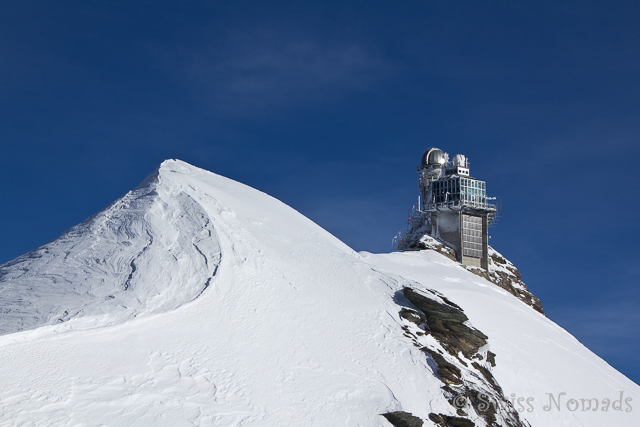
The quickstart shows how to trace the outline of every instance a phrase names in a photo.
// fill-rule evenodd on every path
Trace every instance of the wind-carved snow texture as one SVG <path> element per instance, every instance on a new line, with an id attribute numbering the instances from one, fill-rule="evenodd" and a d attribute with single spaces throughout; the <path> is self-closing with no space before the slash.
<path id="1" fill-rule="evenodd" d="M 186 193 L 165 174 L 160 176 L 157 170 L 139 186 L 97 214 L 67 231 L 60 237 L 0 267 L 0 335 L 91 315 L 91 322 L 84 327 L 105 326 L 143 315 L 163 312 L 174 309 L 196 298 L 204 290 L 215 273 L 220 261 L 220 250 L 216 234 L 209 216 L 199 203 Z"/>

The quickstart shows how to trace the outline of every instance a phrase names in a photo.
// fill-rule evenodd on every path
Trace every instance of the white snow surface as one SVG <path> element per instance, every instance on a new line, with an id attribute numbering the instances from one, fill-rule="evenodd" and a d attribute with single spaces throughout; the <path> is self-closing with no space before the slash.
<path id="1" fill-rule="evenodd" d="M 640 388 L 578 342 L 570 334 L 511 295 L 434 251 L 383 254 L 357 253 L 295 210 L 252 188 L 176 160 L 168 160 L 142 184 L 103 211 L 48 244 L 0 267 L 0 414 L 0 426 L 390 426 L 380 413 L 399 410 L 410 412 L 431 424 L 428 413 L 456 414 L 440 391 L 441 385 L 423 353 L 403 334 L 398 295 L 404 286 L 436 290 L 463 308 L 471 324 L 489 337 L 489 350 L 497 354 L 494 374 L 507 396 L 532 398 L 520 415 L 534 426 L 640 426 Z M 569 399 L 618 400 L 623 392 L 622 410 L 573 411 Z M 551 393 L 556 399 L 563 391 L 561 407 L 544 411 Z"/>
<path id="2" fill-rule="evenodd" d="M 0 334 L 61 322 L 80 316 L 91 316 L 91 323 L 85 326 L 111 325 L 137 316 L 170 310 L 196 298 L 208 284 L 219 263 L 220 249 L 209 218 L 203 207 L 189 192 L 167 180 L 167 174 L 160 169 L 148 177 L 141 185 L 105 209 L 56 239 L 0 267 L 0 313 L 1 317 Z"/>

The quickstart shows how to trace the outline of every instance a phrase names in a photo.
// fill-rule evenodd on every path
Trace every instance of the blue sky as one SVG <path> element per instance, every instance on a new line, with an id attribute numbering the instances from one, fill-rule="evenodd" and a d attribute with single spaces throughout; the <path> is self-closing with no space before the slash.
<path id="1" fill-rule="evenodd" d="M 502 197 L 505 212 L 492 234 L 492 245 L 515 263 L 551 317 L 620 371 L 639 383 L 640 319 L 638 194 L 640 142 L 640 5 L 629 1 L 508 2 L 436 1 L 289 2 L 33 1 L 0 4 L 0 233 L 0 262 L 5 262 L 54 238 L 133 188 L 165 158 L 178 158 L 265 191 L 297 209 L 359 251 L 388 252 L 391 238 L 403 225 L 417 194 L 416 166 L 424 149 L 431 146 L 470 157 L 472 175 L 487 181 L 488 194 Z"/>

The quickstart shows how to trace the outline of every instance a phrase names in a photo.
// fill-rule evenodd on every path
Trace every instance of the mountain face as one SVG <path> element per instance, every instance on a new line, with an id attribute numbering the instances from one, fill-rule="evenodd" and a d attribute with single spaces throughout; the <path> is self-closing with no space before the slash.
<path id="1" fill-rule="evenodd" d="M 88 327 L 118 323 L 142 315 L 172 310 L 196 298 L 207 286 L 220 262 L 220 249 L 208 214 L 186 191 L 173 189 L 163 175 L 156 171 L 138 187 L 99 213 L 69 230 L 58 238 L 0 267 L 0 304 L 1 310 L 0 335 L 67 321 L 73 318 L 83 317 L 89 322 Z"/>
<path id="2" fill-rule="evenodd" d="M 639 423 L 640 388 L 600 359 L 541 313 L 515 280 L 515 267 L 496 252 L 494 272 L 502 272 L 512 284 L 473 274 L 437 249 L 387 254 L 357 253 L 299 213 L 264 193 L 177 160 L 168 160 L 134 190 L 62 236 L 0 267 L 0 425 L 245 426 L 542 426 L 631 426 Z"/>

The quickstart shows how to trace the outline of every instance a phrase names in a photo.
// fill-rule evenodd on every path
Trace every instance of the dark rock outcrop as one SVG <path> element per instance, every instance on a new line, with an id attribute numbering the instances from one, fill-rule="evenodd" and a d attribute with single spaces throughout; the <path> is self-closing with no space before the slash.
<path id="1" fill-rule="evenodd" d="M 464 324 L 469 319 L 459 307 L 449 301 L 445 298 L 441 298 L 445 303 L 441 303 L 417 292 L 410 288 L 404 288 L 403 295 L 424 314 L 429 331 L 443 346 L 446 350 L 454 356 L 457 356 L 458 352 L 462 352 L 467 358 L 471 358 L 479 349 L 487 343 L 487 336 L 481 332 Z"/>
<path id="2" fill-rule="evenodd" d="M 510 401 L 504 396 L 503 391 L 491 371 L 495 364 L 496 355 L 485 348 L 489 338 L 480 331 L 469 325 L 469 320 L 461 308 L 436 291 L 405 287 L 401 293 L 414 307 L 403 307 L 400 311 L 400 317 L 407 323 L 402 327 L 405 336 L 413 339 L 413 344 L 419 347 L 427 357 L 436 377 L 443 383 L 442 390 L 444 396 L 452 407 L 455 415 L 430 413 L 429 420 L 441 427 L 474 427 L 478 425 L 493 427 L 528 427 L 528 423 L 521 419 Z M 424 339 L 427 335 L 435 338 L 436 342 Z M 412 424 L 397 424 L 391 423 L 395 426 Z"/>
<path id="3" fill-rule="evenodd" d="M 411 413 L 399 411 L 394 412 L 382 414 L 393 426 L 398 427 L 423 427 L 423 421 L 419 418 L 412 415 Z"/>
<path id="4" fill-rule="evenodd" d="M 437 366 L 436 372 L 440 377 L 443 382 L 450 385 L 458 385 L 463 384 L 461 377 L 461 371 L 458 367 L 453 364 L 448 362 L 441 354 L 426 347 L 423 347 L 421 350 L 430 355 L 435 362 Z"/>
<path id="5" fill-rule="evenodd" d="M 429 415 L 429 419 L 441 427 L 475 427 L 475 423 L 467 419 L 458 417 L 448 416 L 441 414 L 437 414 L 431 413 Z"/>

